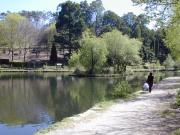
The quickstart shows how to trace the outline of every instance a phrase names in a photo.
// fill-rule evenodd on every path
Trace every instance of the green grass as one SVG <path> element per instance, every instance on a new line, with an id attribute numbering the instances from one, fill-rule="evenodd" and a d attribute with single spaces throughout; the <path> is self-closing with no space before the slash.
<path id="1" fill-rule="evenodd" d="M 178 130 L 174 131 L 172 135 L 180 135 L 180 129 L 176 129 Z"/>

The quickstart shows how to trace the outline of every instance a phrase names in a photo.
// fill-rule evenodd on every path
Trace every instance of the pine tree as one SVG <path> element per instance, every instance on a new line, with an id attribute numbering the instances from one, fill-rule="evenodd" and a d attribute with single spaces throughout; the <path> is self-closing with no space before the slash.
<path id="1" fill-rule="evenodd" d="M 55 44 L 53 43 L 51 50 L 50 60 L 50 64 L 55 65 L 57 62 L 57 52 Z"/>

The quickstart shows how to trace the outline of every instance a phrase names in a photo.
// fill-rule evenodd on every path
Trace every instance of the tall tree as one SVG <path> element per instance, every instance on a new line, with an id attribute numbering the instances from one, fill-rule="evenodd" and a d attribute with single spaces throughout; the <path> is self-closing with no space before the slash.
<path id="1" fill-rule="evenodd" d="M 66 1 L 68 2 L 63 3 L 58 6 L 60 9 L 58 17 L 56 24 L 56 29 L 58 34 L 55 38 L 55 41 L 60 44 L 61 47 L 67 47 L 69 52 L 69 57 L 72 53 L 72 50 L 75 50 L 79 48 L 78 39 L 79 39 L 81 35 L 84 30 L 85 23 L 80 9 L 80 5 L 76 3 L 70 1 Z"/>
<path id="2" fill-rule="evenodd" d="M 24 11 L 19 12 L 19 14 L 25 17 L 33 24 L 35 25 L 33 26 L 37 26 L 35 27 L 39 29 L 41 28 L 45 25 L 54 20 L 54 16 L 52 12 L 36 11 L 28 11 L 22 10 Z"/>
<path id="3" fill-rule="evenodd" d="M 91 10 L 90 6 L 86 0 L 84 2 L 83 0 L 80 4 L 81 11 L 83 19 L 84 19 L 85 23 L 87 26 L 88 27 L 92 27 L 93 19 L 92 21 L 93 14 Z"/>
<path id="4" fill-rule="evenodd" d="M 120 28 L 124 27 L 124 23 L 123 25 L 124 22 L 117 14 L 111 11 L 106 11 L 103 15 L 102 28 L 101 33 L 113 31 L 111 30 L 116 29 L 123 30 Z"/>
<path id="5" fill-rule="evenodd" d="M 94 25 L 95 30 L 94 30 L 97 36 L 100 34 L 102 26 L 102 22 L 103 12 L 105 10 L 103 6 L 103 4 L 101 0 L 94 0 L 96 1 L 92 1 L 92 3 L 90 5 L 91 11 L 94 18 L 95 18 Z"/>
<path id="6" fill-rule="evenodd" d="M 41 35 L 40 34 L 40 39 L 38 44 L 39 44 L 44 47 L 45 50 L 47 54 L 47 59 L 49 57 L 49 53 L 50 47 L 51 47 L 53 42 L 54 42 L 54 37 L 57 33 L 56 30 L 55 23 L 51 23 L 53 24 L 50 24 L 47 28 L 43 29 Z"/>
<path id="7" fill-rule="evenodd" d="M 32 22 L 31 24 L 28 19 L 24 19 L 19 25 L 18 32 L 19 45 L 18 45 L 21 53 L 21 50 L 23 50 L 23 58 L 25 63 L 26 59 L 26 56 L 28 49 L 37 43 L 36 40 L 37 38 L 35 33 L 38 31 L 36 29 L 33 24 L 32 26 Z"/>
<path id="8" fill-rule="evenodd" d="M 55 65 L 57 62 L 57 52 L 55 44 L 53 43 L 51 50 L 50 60 L 50 64 Z"/>

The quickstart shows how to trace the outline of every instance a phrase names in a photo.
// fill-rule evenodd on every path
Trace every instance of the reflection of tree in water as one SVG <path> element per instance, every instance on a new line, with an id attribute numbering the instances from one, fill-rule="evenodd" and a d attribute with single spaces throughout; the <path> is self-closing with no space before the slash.
<path id="1" fill-rule="evenodd" d="M 52 98 L 54 99 L 55 97 L 56 92 L 57 88 L 57 81 L 55 77 L 49 77 L 48 80 L 49 78 L 49 82 L 51 93 Z"/>
<path id="2" fill-rule="evenodd" d="M 1 76 L 0 97 L 0 121 L 5 123 L 12 124 L 17 124 L 36 123 L 40 123 L 44 121 L 45 122 L 49 121 L 49 118 L 44 115 L 41 114 L 44 113 L 48 113 L 50 112 L 48 108 L 50 107 L 49 98 L 48 89 L 49 89 L 45 82 L 41 79 L 40 78 L 36 80 L 31 78 L 31 76 L 29 79 L 21 77 L 22 76 L 16 77 L 18 76 L 10 76 Z M 41 85 L 40 87 L 38 86 Z M 42 100 L 45 99 L 47 100 Z"/>
<path id="3" fill-rule="evenodd" d="M 106 100 L 109 97 L 112 90 L 112 86 L 119 81 L 126 79 L 129 83 L 134 89 L 139 89 L 142 85 L 143 80 L 145 80 L 148 74 L 139 74 L 130 76 L 123 78 L 108 78 L 76 78 L 68 76 L 64 76 L 55 74 L 4 74 L 0 74 L 0 122 L 3 122 L 7 124 L 15 124 L 38 123 L 56 121 L 62 120 L 65 117 L 71 116 L 85 111 L 100 101 Z M 164 73 L 156 73 L 155 78 L 159 80 L 164 77 Z M 156 76 L 160 76 L 159 79 Z"/>
<path id="4" fill-rule="evenodd" d="M 65 117 L 71 116 L 78 113 L 86 111 L 87 109 L 91 107 L 96 103 L 104 99 L 106 95 L 107 85 L 107 79 L 103 79 L 85 78 L 78 78 L 63 76 L 60 81 L 57 82 L 58 86 L 57 88 L 57 92 L 54 100 L 55 106 L 55 110 L 56 118 L 57 120 L 61 120 Z"/>

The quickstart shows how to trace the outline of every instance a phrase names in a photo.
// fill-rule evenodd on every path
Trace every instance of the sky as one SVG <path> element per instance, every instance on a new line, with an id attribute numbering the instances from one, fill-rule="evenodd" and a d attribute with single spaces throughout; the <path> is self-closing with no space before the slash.
<path id="1" fill-rule="evenodd" d="M 24 10 L 32 11 L 30 10 L 41 11 L 51 11 L 55 12 L 56 11 L 56 7 L 61 3 L 65 2 L 67 0 L 0 0 L 0 12 L 5 12 L 7 11 L 16 12 Z M 133 12 L 134 14 L 138 15 L 142 13 L 143 13 L 143 11 L 141 7 L 134 7 L 132 2 L 130 1 L 132 0 L 102 0 L 105 10 L 109 10 L 113 11 L 120 16 L 129 12 Z M 77 2 L 84 1 L 82 0 L 73 0 L 71 1 Z M 89 3 L 93 1 L 94 0 L 87 0 Z"/>

